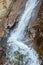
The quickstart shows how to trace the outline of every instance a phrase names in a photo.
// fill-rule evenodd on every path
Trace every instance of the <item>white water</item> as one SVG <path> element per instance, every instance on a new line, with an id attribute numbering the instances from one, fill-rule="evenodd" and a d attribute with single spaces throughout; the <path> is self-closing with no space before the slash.
<path id="1" fill-rule="evenodd" d="M 17 27 L 15 32 L 12 31 L 11 35 L 10 35 L 10 37 L 8 38 L 9 47 L 7 51 L 6 56 L 9 59 L 6 61 L 5 65 L 9 64 L 8 65 L 40 65 L 40 62 L 38 58 L 38 55 L 37 52 L 32 48 L 25 45 L 21 40 L 20 41 L 18 39 L 19 39 L 23 37 L 23 33 L 24 33 L 24 31 L 27 25 L 28 25 L 30 18 L 31 18 L 33 10 L 33 12 L 37 5 L 38 6 L 39 3 L 39 0 L 29 0 L 27 1 L 25 9 L 20 21 L 19 20 L 18 27 Z M 23 59 L 22 60 L 21 59 L 19 60 L 17 59 L 18 57 L 21 58 L 21 57 L 18 56 L 23 55 Z M 17 53 L 17 52 L 19 52 Z M 18 53 L 20 53 L 18 54 Z M 19 55 L 19 54 L 21 54 Z M 16 54 L 15 53 L 16 53 Z M 19 63 L 18 63 L 19 62 Z"/>
<path id="2" fill-rule="evenodd" d="M 29 0 L 26 5 L 26 7 L 22 16 L 20 22 L 19 20 L 18 26 L 14 34 L 14 36 L 12 34 L 10 38 L 12 37 L 15 37 L 15 39 L 21 38 L 23 35 L 24 31 L 26 27 L 29 22 L 30 19 L 32 15 L 32 11 L 33 12 L 35 7 L 39 4 L 39 1 L 36 0 L 32 1 L 34 0 Z M 38 13 L 34 14 L 36 15 Z M 35 16 L 35 17 L 36 17 L 37 16 Z"/>

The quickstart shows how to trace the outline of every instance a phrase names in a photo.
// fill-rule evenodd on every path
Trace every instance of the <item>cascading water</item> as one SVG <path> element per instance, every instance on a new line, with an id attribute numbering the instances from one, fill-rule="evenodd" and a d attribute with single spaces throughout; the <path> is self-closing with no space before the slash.
<path id="1" fill-rule="evenodd" d="M 15 37 L 15 39 L 18 39 L 19 38 L 19 39 L 23 37 L 23 33 L 24 33 L 24 31 L 28 23 L 29 23 L 29 21 L 32 15 L 32 12 L 34 12 L 34 8 L 36 8 L 36 6 L 39 4 L 40 1 L 39 0 L 37 1 L 37 0 L 35 0 L 33 1 L 33 0 L 28 0 L 27 4 L 26 4 L 26 7 L 23 14 L 22 14 L 21 20 L 19 21 L 17 29 L 16 30 L 15 33 L 11 33 L 14 34 L 14 36 L 13 35 L 11 35 L 10 40 L 14 39 L 12 37 Z M 37 13 L 35 12 L 34 14 L 35 14 L 35 18 Z M 36 14 L 35 14 L 36 13 Z"/>
<path id="2" fill-rule="evenodd" d="M 40 1 L 38 0 L 33 0 L 35 1 L 31 0 L 28 0 L 26 4 L 25 10 L 23 15 L 22 15 L 21 19 L 18 24 L 18 27 L 17 27 L 15 32 L 12 32 L 10 37 L 9 37 L 7 42 L 9 43 L 8 46 L 7 52 L 6 53 L 6 57 L 7 59 L 4 65 L 40 65 L 40 61 L 39 61 L 37 52 L 33 49 L 34 48 L 29 47 L 26 45 L 20 40 L 17 40 L 23 37 L 23 34 L 26 27 L 27 26 L 32 15 L 32 13 L 37 5 L 38 5 Z"/>

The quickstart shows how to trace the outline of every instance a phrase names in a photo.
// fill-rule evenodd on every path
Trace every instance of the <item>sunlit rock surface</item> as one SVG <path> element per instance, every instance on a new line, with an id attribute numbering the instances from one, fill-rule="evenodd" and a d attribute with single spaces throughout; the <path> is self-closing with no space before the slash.
<path id="1" fill-rule="evenodd" d="M 5 26 L 4 28 L 6 21 L 4 23 L 4 19 L 3 18 L 8 15 L 8 14 L 13 3 L 13 0 L 0 0 L 0 39 L 4 36 L 5 30 Z"/>
<path id="2" fill-rule="evenodd" d="M 24 0 L 0 0 L 0 39 L 4 37 L 5 34 L 6 36 L 6 33 L 10 32 L 6 30 L 8 29 L 12 29 L 15 25 L 15 22 L 18 22 L 18 20 L 20 16 L 23 12 L 25 6 L 26 0 L 22 1 Z"/>
<path id="3" fill-rule="evenodd" d="M 9 11 L 8 11 L 10 8 L 13 2 L 13 0 L 0 0 L 0 18 L 1 18 L 7 15 Z"/>

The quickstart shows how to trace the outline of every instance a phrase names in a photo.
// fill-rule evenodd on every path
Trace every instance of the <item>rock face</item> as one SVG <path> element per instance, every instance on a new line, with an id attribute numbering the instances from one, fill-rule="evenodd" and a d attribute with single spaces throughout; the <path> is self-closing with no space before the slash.
<path id="1" fill-rule="evenodd" d="M 35 22 L 32 23 L 31 32 L 34 40 L 34 44 L 37 51 L 38 51 L 39 55 L 42 60 L 42 65 L 43 65 L 43 0 L 42 0 L 42 4 L 39 11 L 38 16 Z M 34 24 L 34 25 L 33 26 L 33 24 Z M 32 33 L 32 31 L 33 31 L 33 32 Z"/>
<path id="2" fill-rule="evenodd" d="M 0 18 L 1 18 L 7 15 L 9 11 L 10 7 L 11 8 L 13 1 L 14 0 L 0 0 Z"/>
<path id="3" fill-rule="evenodd" d="M 6 31 L 8 27 L 8 29 L 13 28 L 11 27 L 16 24 L 13 23 L 18 22 L 18 20 L 20 16 L 23 12 L 25 6 L 26 0 L 22 1 L 24 0 L 0 0 L 0 40 L 7 32 Z"/>
<path id="4" fill-rule="evenodd" d="M 0 0 L 0 37 L 1 39 L 4 35 L 5 26 L 4 28 L 4 26 L 6 22 L 4 24 L 4 19 L 3 18 L 8 15 L 8 14 L 13 3 L 13 0 Z"/>

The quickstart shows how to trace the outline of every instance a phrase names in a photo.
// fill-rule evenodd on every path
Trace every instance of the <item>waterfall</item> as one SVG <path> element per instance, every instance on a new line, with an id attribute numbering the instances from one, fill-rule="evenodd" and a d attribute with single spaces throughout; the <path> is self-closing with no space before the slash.
<path id="1" fill-rule="evenodd" d="M 14 39 L 12 37 L 15 37 L 15 39 L 19 39 L 23 37 L 23 33 L 24 33 L 24 31 L 28 23 L 28 24 L 33 12 L 34 12 L 34 10 L 36 7 L 39 4 L 40 1 L 39 0 L 37 1 L 37 0 L 35 0 L 33 1 L 33 0 L 28 0 L 28 2 L 26 3 L 26 7 L 25 7 L 24 13 L 22 14 L 22 16 L 21 16 L 21 20 L 19 21 L 18 26 L 16 30 L 15 33 L 12 33 L 11 37 L 10 38 L 12 38 L 11 40 Z M 37 15 L 36 15 L 37 14 L 36 12 L 34 13 L 35 14 L 35 18 Z M 15 35 L 13 36 L 13 34 Z M 35 13 L 36 13 L 36 14 Z"/>
<path id="2" fill-rule="evenodd" d="M 34 12 L 34 10 L 36 7 L 40 2 L 39 0 L 28 0 L 25 7 L 24 13 L 22 15 L 17 27 L 15 32 L 12 31 L 11 35 L 9 36 L 11 37 L 9 37 L 7 42 L 9 43 L 8 46 L 8 48 L 6 54 L 7 61 L 6 62 L 4 65 L 40 65 L 40 60 L 38 59 L 38 55 L 36 51 L 31 47 L 29 47 L 22 42 L 21 40 L 19 41 L 18 39 L 22 38 L 24 33 L 24 31 L 26 27 L 28 24 L 33 12 Z"/>

